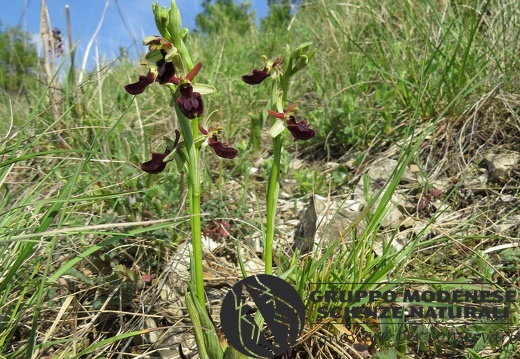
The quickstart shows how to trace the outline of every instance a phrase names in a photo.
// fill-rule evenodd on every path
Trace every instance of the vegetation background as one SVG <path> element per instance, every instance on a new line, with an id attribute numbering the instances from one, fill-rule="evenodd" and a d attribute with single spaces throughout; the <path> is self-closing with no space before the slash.
<path id="1" fill-rule="evenodd" d="M 520 3 L 513 1 L 450 0 L 390 1 L 361 0 L 269 1 L 269 15 L 257 25 L 249 5 L 228 0 L 205 1 L 196 21 L 198 29 L 188 37 L 193 57 L 204 64 L 199 81 L 214 85 L 218 91 L 207 98 L 206 105 L 223 127 L 229 143 L 240 151 L 240 159 L 223 162 L 204 156 L 204 226 L 213 233 L 227 223 L 220 240 L 229 256 L 235 249 L 235 239 L 245 238 L 262 226 L 262 206 L 270 141 L 267 131 L 257 132 L 267 89 L 245 85 L 239 77 L 258 67 L 261 54 L 273 59 L 283 54 L 286 43 L 294 46 L 309 40 L 319 49 L 314 60 L 293 85 L 293 99 L 318 135 L 311 142 L 298 144 L 286 138 L 284 176 L 294 181 L 282 188 L 292 201 L 307 200 L 311 194 L 342 195 L 350 193 L 372 161 L 393 152 L 399 164 L 381 197 L 387 203 L 399 184 L 405 167 L 413 163 L 420 169 L 421 182 L 400 190 L 417 205 L 418 193 L 431 196 L 433 176 L 443 177 L 452 184 L 441 189 L 443 208 L 465 210 L 464 217 L 447 226 L 435 222 L 442 213 L 418 211 L 414 214 L 430 226 L 413 236 L 414 247 L 376 256 L 370 243 L 384 237 L 391 241 L 398 231 L 383 234 L 378 221 L 385 213 L 382 205 L 365 214 L 369 224 L 362 240 L 340 252 L 301 262 L 280 250 L 279 270 L 293 269 L 293 282 L 341 278 L 347 267 L 362 281 L 395 277 L 438 280 L 440 289 L 445 281 L 477 281 L 497 284 L 497 278 L 517 278 L 507 282 L 519 288 L 519 221 L 505 230 L 491 230 L 506 218 L 518 218 L 520 173 L 517 162 L 505 173 L 498 173 L 472 188 L 467 182 L 489 166 L 488 154 L 520 152 Z M 53 35 L 50 22 L 41 24 L 45 50 L 41 57 L 27 35 L 18 28 L 0 27 L 0 356 L 4 358 L 53 358 L 142 357 L 156 350 L 150 334 L 189 324 L 171 319 L 171 300 L 164 297 L 164 283 L 169 281 L 171 257 L 190 234 L 182 178 L 173 165 L 156 177 L 143 173 L 138 166 L 162 147 L 160 136 L 173 133 L 166 89 L 154 85 L 135 99 L 122 89 L 144 71 L 122 51 L 118 59 L 98 65 L 80 79 L 74 52 L 65 33 Z M 471 346 L 457 347 L 450 343 L 417 342 L 399 346 L 394 338 L 379 344 L 373 355 L 381 358 L 412 357 L 518 358 L 518 347 L 484 340 Z M 518 303 L 510 305 L 512 325 L 504 328 L 490 325 L 471 329 L 481 333 L 518 332 Z M 329 348 L 321 357 L 356 357 L 357 353 L 343 354 Z M 366 332 L 388 330 L 389 323 L 377 323 Z M 292 160 L 303 159 L 303 166 L 295 170 Z M 332 162 L 339 164 L 331 172 L 326 165 Z M 364 261 L 351 253 L 367 253 Z M 319 330 L 340 330 L 333 326 Z M 310 289 L 299 287 L 300 294 Z"/>

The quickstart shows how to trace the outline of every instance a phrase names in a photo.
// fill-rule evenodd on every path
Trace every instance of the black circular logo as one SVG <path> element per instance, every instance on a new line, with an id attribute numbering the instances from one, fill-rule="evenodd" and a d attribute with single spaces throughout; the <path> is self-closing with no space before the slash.
<path id="1" fill-rule="evenodd" d="M 284 280 L 274 276 L 265 274 L 247 277 L 235 284 L 227 294 L 222 304 L 220 315 L 222 329 L 229 343 L 238 351 L 251 357 L 259 357 L 270 358 L 287 352 L 296 341 L 303 330 L 305 317 L 305 307 L 300 297 L 294 288 Z M 254 320 L 255 312 L 253 305 L 261 314 L 264 319 L 264 323 L 261 328 Z"/>

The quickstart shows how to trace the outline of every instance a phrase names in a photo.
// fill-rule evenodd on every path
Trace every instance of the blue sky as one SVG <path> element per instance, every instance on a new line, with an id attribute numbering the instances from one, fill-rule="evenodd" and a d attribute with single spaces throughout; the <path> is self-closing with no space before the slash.
<path id="1" fill-rule="evenodd" d="M 128 32 L 122 21 L 116 5 L 116 0 L 109 0 L 107 11 L 101 28 L 94 44 L 98 47 L 100 56 L 105 55 L 108 61 L 117 56 L 120 45 L 127 48 L 132 46 L 132 38 L 129 31 L 133 34 L 141 47 L 141 40 L 148 35 L 157 34 L 151 8 L 152 0 L 118 0 L 119 7 L 129 27 Z M 46 0 L 53 28 L 58 26 L 66 36 L 66 16 L 65 5 L 69 4 L 71 15 L 73 41 L 79 41 L 79 55 L 82 59 L 85 49 L 101 19 L 106 0 Z M 32 34 L 36 40 L 39 36 L 39 25 L 41 0 L 0 0 L 0 22 L 5 26 L 13 26 L 20 25 L 23 29 Z M 202 11 L 201 0 L 176 0 L 177 5 L 180 9 L 183 25 L 191 30 L 195 27 L 194 17 Z M 257 19 L 267 15 L 267 0 L 250 0 Z M 169 7 L 171 0 L 157 0 L 161 6 Z M 93 45 L 89 55 L 89 64 L 93 63 L 92 59 L 95 54 Z M 136 54 L 136 48 L 130 48 L 129 53 Z"/>

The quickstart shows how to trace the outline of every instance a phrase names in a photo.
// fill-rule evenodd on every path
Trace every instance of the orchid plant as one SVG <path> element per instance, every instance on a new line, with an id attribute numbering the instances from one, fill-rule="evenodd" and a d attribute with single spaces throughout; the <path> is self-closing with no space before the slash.
<path id="1" fill-rule="evenodd" d="M 163 136 L 165 147 L 164 153 L 151 153 L 151 160 L 141 164 L 141 170 L 151 174 L 159 174 L 166 168 L 167 163 L 174 160 L 179 170 L 187 172 L 193 250 L 191 264 L 192 283 L 196 290 L 196 296 L 200 305 L 204 308 L 204 297 L 200 213 L 200 194 L 199 151 L 203 148 L 209 146 L 220 157 L 231 159 L 238 155 L 238 151 L 227 144 L 218 140 L 219 127 L 212 127 L 206 128 L 201 122 L 204 118 L 204 102 L 202 96 L 216 91 L 212 86 L 196 83 L 195 79 L 202 67 L 202 63 L 193 64 L 185 43 L 188 33 L 187 29 L 181 29 L 181 20 L 179 11 L 173 0 L 170 9 L 153 4 L 152 6 L 157 28 L 161 36 L 149 36 L 143 42 L 149 49 L 142 64 L 147 68 L 148 73 L 139 77 L 138 81 L 125 86 L 125 90 L 132 95 L 138 95 L 144 92 L 147 87 L 157 82 L 169 88 L 171 96 L 171 105 L 175 110 L 181 130 L 175 129 L 175 140 Z"/>
<path id="2" fill-rule="evenodd" d="M 193 64 L 186 43 L 188 31 L 181 28 L 180 14 L 174 0 L 172 0 L 170 8 L 160 7 L 156 4 L 152 5 L 155 20 L 160 36 L 151 36 L 144 39 L 144 43 L 149 49 L 142 64 L 148 71 L 146 75 L 139 76 L 138 81 L 125 86 L 125 90 L 132 95 L 138 95 L 144 92 L 147 87 L 155 83 L 165 86 L 170 90 L 171 103 L 181 128 L 174 131 L 175 139 L 164 137 L 165 147 L 163 152 L 152 152 L 150 160 L 141 164 L 141 169 L 153 176 L 164 171 L 168 162 L 175 161 L 179 171 L 184 171 L 187 175 L 192 241 L 190 294 L 186 294 L 188 310 L 195 327 L 195 337 L 201 358 L 242 357 L 235 349 L 226 350 L 228 345 L 218 340 L 215 329 L 205 308 L 203 277 L 200 208 L 201 192 L 200 194 L 199 153 L 204 147 L 211 147 L 217 156 L 228 159 L 233 159 L 238 155 L 238 151 L 218 139 L 220 126 L 208 126 L 209 119 L 204 117 L 205 113 L 203 96 L 216 91 L 212 86 L 198 83 L 196 77 L 202 68 L 202 63 Z M 267 191 L 267 211 L 266 234 L 264 242 L 265 274 L 272 274 L 272 249 L 275 225 L 276 205 L 278 199 L 280 165 L 284 133 L 288 130 L 296 140 L 307 140 L 315 136 L 315 132 L 307 126 L 306 120 L 297 120 L 298 107 L 294 104 L 286 106 L 291 77 L 306 66 L 313 57 L 316 50 L 311 48 L 312 43 L 304 43 L 292 51 L 287 45 L 284 58 L 280 57 L 273 61 L 263 56 L 264 68 L 242 77 L 243 82 L 252 85 L 258 85 L 268 78 L 272 79 L 271 95 L 268 104 L 268 112 L 271 117 L 270 133 L 274 148 L 274 159 L 270 173 Z"/>
<path id="3" fill-rule="evenodd" d="M 305 119 L 297 121 L 297 115 L 298 109 L 296 104 L 287 105 L 287 99 L 290 87 L 291 77 L 304 68 L 315 55 L 316 49 L 311 49 L 312 43 L 308 42 L 299 46 L 292 52 L 288 44 L 285 48 L 285 59 L 280 57 L 273 61 L 269 60 L 266 56 L 261 56 L 265 67 L 261 70 L 254 69 L 251 74 L 242 76 L 242 80 L 249 85 L 258 85 L 268 78 L 272 79 L 271 93 L 268 103 L 268 112 L 271 117 L 270 130 L 270 135 L 272 139 L 274 158 L 269 175 L 267 193 L 266 224 L 266 230 L 264 244 L 264 252 L 265 274 L 272 274 L 272 250 L 275 228 L 276 206 L 278 200 L 280 180 L 280 167 L 285 129 L 289 131 L 295 140 L 308 140 L 316 136 L 315 131 L 309 128 Z"/>

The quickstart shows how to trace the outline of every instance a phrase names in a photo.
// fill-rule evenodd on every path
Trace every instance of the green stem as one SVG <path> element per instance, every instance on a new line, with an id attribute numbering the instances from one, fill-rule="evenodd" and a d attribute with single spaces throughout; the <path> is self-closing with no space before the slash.
<path id="1" fill-rule="evenodd" d="M 192 237 L 193 261 L 190 265 L 192 281 L 196 289 L 196 295 L 201 306 L 205 309 L 205 302 L 203 278 L 202 253 L 201 233 L 200 212 L 200 178 L 198 164 L 198 150 L 194 140 L 194 134 L 198 134 L 198 118 L 192 119 L 190 128 L 190 120 L 184 116 L 177 105 L 174 105 L 178 117 L 183 137 L 188 153 L 188 184 L 189 196 L 190 218 Z"/>
<path id="2" fill-rule="evenodd" d="M 273 145 L 274 157 L 268 181 L 267 196 L 267 204 L 266 215 L 267 219 L 266 226 L 266 236 L 264 248 L 264 253 L 265 273 L 271 275 L 272 273 L 272 250 L 275 228 L 276 206 L 278 201 L 280 177 L 280 168 L 283 140 L 282 133 L 273 138 Z M 283 76 L 281 84 L 282 92 L 282 108 L 285 108 L 286 99 L 289 86 L 290 73 Z M 278 82 L 273 83 L 272 93 L 277 94 L 278 92 Z M 276 106 L 276 103 L 271 103 L 272 108 Z M 274 119 L 271 125 L 276 121 Z"/>
<path id="3" fill-rule="evenodd" d="M 267 210 L 266 237 L 264 251 L 265 273 L 272 275 L 272 250 L 274 235 L 275 225 L 276 207 L 278 199 L 279 188 L 280 168 L 282 145 L 282 134 L 279 135 L 273 139 L 274 157 L 273 162 L 269 176 L 267 192 Z"/>

